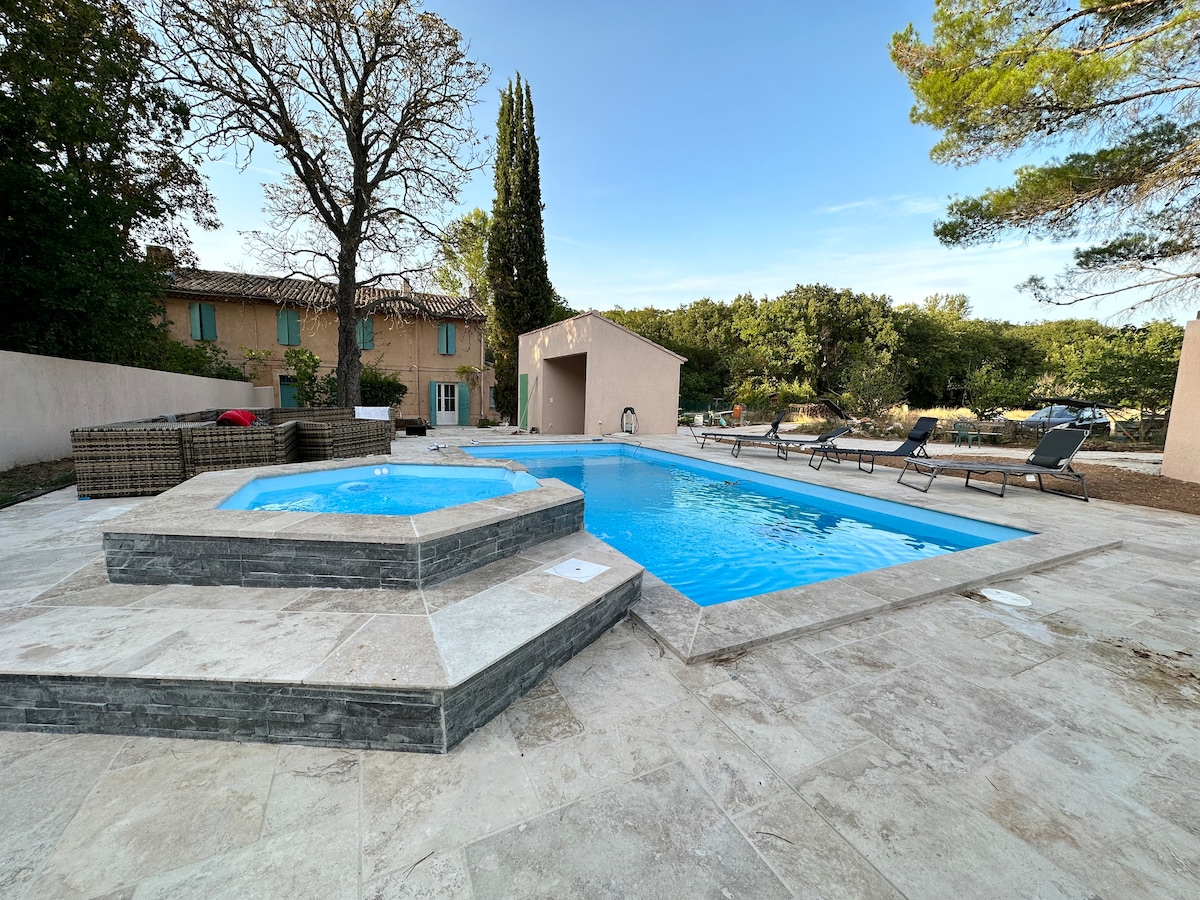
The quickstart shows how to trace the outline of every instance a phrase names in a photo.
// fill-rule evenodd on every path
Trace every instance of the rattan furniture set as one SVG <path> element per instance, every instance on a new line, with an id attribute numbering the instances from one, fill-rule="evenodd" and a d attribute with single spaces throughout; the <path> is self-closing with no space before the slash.
<path id="1" fill-rule="evenodd" d="M 355 419 L 352 409 L 310 407 L 257 409 L 252 411 L 267 424 L 247 427 L 216 426 L 215 420 L 224 410 L 216 409 L 75 429 L 71 433 L 78 497 L 89 498 L 154 495 L 205 471 L 388 454 L 396 431 L 393 421 Z"/>

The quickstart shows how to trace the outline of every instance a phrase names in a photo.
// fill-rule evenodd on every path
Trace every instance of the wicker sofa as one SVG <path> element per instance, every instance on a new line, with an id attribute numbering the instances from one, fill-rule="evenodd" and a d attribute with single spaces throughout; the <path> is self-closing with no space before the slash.
<path id="1" fill-rule="evenodd" d="M 353 410 L 334 408 L 273 408 L 253 410 L 269 426 L 221 427 L 214 423 L 221 410 L 207 410 L 72 430 L 71 435 L 78 497 L 144 496 L 158 494 L 200 472 L 314 460 L 355 457 L 389 452 L 395 431 L 391 421 L 353 419 Z"/>

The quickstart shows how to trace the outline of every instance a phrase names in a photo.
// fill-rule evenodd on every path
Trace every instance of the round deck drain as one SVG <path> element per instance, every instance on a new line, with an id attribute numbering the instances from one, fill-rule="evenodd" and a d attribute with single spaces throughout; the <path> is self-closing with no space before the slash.
<path id="1" fill-rule="evenodd" d="M 989 600 L 994 602 L 1017 607 L 1027 607 L 1032 605 L 1032 601 L 1025 597 L 1015 593 L 999 589 L 989 588 L 981 589 L 980 593 Z"/>

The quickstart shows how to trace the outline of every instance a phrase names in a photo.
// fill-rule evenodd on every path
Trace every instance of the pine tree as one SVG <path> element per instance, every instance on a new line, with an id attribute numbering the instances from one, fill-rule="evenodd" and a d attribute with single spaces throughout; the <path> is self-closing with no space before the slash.
<path id="1" fill-rule="evenodd" d="M 517 421 L 517 359 L 519 335 L 554 322 L 555 294 L 548 275 L 542 214 L 538 150 L 530 88 L 518 75 L 502 92 L 497 133 L 497 152 L 495 170 L 495 196 L 487 258 L 487 273 L 492 299 L 492 317 L 489 327 L 489 342 L 494 353 L 496 377 L 496 406 L 501 415 Z"/>

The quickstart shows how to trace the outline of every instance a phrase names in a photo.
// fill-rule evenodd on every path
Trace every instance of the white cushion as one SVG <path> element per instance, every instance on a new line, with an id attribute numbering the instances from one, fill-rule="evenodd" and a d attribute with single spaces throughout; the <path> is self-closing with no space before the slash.
<path id="1" fill-rule="evenodd" d="M 355 406 L 355 418 L 360 419 L 390 420 L 391 416 L 389 407 L 373 407 Z"/>

